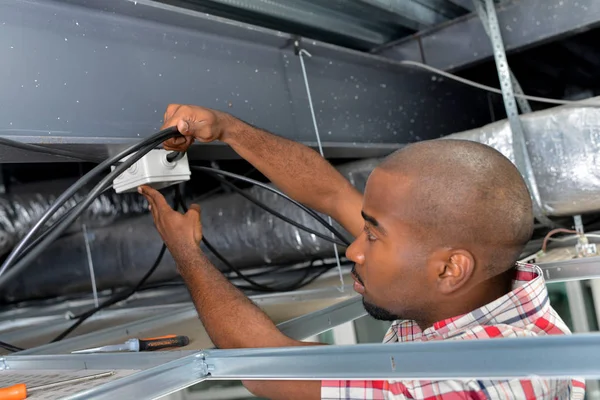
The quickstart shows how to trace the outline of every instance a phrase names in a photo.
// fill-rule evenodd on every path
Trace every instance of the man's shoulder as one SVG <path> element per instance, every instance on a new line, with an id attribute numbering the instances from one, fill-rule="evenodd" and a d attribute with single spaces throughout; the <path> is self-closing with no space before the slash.
<path id="1" fill-rule="evenodd" d="M 446 338 L 450 340 L 460 340 L 483 339 L 498 338 L 521 337 L 539 336 L 539 333 L 534 330 L 507 324 L 496 324 L 492 325 L 479 325 L 470 327 L 453 333 Z"/>
<path id="2" fill-rule="evenodd" d="M 482 339 L 508 337 L 524 337 L 554 335 L 568 335 L 572 333 L 566 324 L 551 306 L 544 314 L 533 320 L 523 320 L 517 321 L 513 324 L 506 323 L 496 324 L 475 325 L 448 335 L 447 339 Z"/>

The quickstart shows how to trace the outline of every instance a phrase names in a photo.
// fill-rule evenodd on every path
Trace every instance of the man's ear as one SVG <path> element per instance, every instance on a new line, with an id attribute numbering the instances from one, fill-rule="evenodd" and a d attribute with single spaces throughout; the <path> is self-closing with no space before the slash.
<path id="1" fill-rule="evenodd" d="M 475 260 L 472 254 L 468 251 L 461 249 L 446 249 L 438 253 L 434 261 L 436 265 L 437 282 L 438 290 L 444 294 L 450 294 L 456 291 L 465 285 L 473 275 L 475 266 Z"/>

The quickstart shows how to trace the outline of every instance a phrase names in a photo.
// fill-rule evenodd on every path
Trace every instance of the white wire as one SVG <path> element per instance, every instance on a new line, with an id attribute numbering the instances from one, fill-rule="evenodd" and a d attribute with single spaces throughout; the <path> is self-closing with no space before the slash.
<path id="1" fill-rule="evenodd" d="M 84 238 L 87 258 L 92 287 L 94 302 L 96 308 L 100 307 L 99 306 L 99 301 L 96 283 L 95 274 L 91 252 L 91 248 L 88 235 L 87 228 L 85 224 L 83 224 L 82 227 Z"/>
<path id="2" fill-rule="evenodd" d="M 559 238 L 552 238 L 552 237 L 548 239 L 549 241 L 560 242 L 565 242 L 573 240 L 578 238 L 580 236 L 578 235 L 570 235 L 572 236 L 567 236 Z M 600 238 L 600 234 L 584 234 L 585 237 L 590 238 Z"/>
<path id="3" fill-rule="evenodd" d="M 459 82 L 476 88 L 499 94 L 503 94 L 501 90 L 496 88 L 478 83 L 458 76 L 428 65 L 414 61 L 405 60 L 400 62 L 400 64 L 412 66 L 423 69 L 436 74 Z M 542 97 L 523 95 L 515 93 L 515 97 L 537 102 L 559 105 L 570 105 L 594 107 L 600 107 L 600 101 L 590 102 L 596 99 L 587 99 L 578 101 L 554 99 Z"/>
<path id="4" fill-rule="evenodd" d="M 303 57 L 304 53 L 311 58 L 312 56 L 309 52 L 301 48 L 299 52 L 299 57 L 300 61 L 305 85 L 310 109 L 317 141 L 318 146 L 320 154 L 324 159 L 324 154 L 321 141 L 314 109 L 307 75 Z M 337 246 L 337 244 L 333 244 L 339 277 L 341 286 L 338 288 L 341 292 L 345 292 L 345 287 L 339 253 Z M 330 225 L 333 225 L 332 217 L 328 216 L 328 221 Z M 334 237 L 333 233 L 331 237 Z"/>

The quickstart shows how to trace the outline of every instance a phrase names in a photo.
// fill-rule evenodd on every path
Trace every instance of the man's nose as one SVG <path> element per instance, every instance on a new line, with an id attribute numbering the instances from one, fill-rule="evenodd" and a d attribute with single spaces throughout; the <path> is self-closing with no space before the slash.
<path id="1" fill-rule="evenodd" d="M 346 250 L 346 257 L 350 260 L 357 264 L 364 264 L 364 255 L 361 244 L 363 241 L 361 240 L 364 233 L 356 238 Z"/>

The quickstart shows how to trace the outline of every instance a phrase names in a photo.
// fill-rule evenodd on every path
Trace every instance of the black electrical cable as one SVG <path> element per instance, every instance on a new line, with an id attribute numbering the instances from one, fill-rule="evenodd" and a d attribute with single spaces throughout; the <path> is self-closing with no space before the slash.
<path id="1" fill-rule="evenodd" d="M 130 289 L 117 293 L 97 307 L 90 310 L 76 317 L 77 321 L 72 325 L 52 340 L 51 342 L 56 342 L 62 340 L 88 319 L 101 310 L 109 307 L 128 298 L 141 288 L 158 267 L 166 251 L 166 245 L 163 244 L 157 258 L 152 266 L 138 283 L 136 286 Z"/>
<path id="2" fill-rule="evenodd" d="M 297 282 L 297 286 L 294 290 L 304 287 L 311 283 L 332 269 L 337 268 L 337 262 L 330 265 L 324 265 L 313 267 L 309 267 L 306 269 L 309 273 L 311 269 L 322 269 L 310 278 L 305 274 L 302 279 L 309 278 L 306 280 L 301 282 Z M 255 290 L 250 286 L 236 285 L 237 288 L 245 290 Z M 350 265 L 350 262 L 346 262 L 341 265 Z"/>
<path id="3" fill-rule="evenodd" d="M 140 289 L 148 278 L 157 267 L 164 254 L 166 248 L 164 245 L 157 260 L 146 276 L 132 289 L 123 293 L 130 293 L 126 294 L 120 293 L 116 295 L 111 299 L 104 303 L 96 309 L 91 310 L 75 318 L 82 318 L 83 320 L 77 323 L 65 334 L 60 338 L 62 339 L 71 332 L 84 321 L 100 309 L 105 308 L 119 301 L 123 301 L 132 294 Z M 180 191 L 177 189 L 175 197 L 175 203 L 174 208 L 176 209 L 179 204 L 186 212 L 187 210 Z M 223 256 L 214 249 L 213 245 L 207 244 L 210 246 L 217 256 L 224 260 Z M 255 275 L 257 276 L 266 274 L 268 272 L 262 272 Z M 265 289 L 254 287 L 251 288 L 255 290 L 257 289 L 264 291 Z M 61 217 L 61 219 L 65 219 L 66 214 Z M 272 287 L 267 290 L 271 291 Z M 273 267 L 278 269 L 281 267 Z"/>
<path id="4" fill-rule="evenodd" d="M 297 262 L 286 265 L 282 265 L 272 266 L 263 271 L 251 274 L 243 274 L 247 277 L 254 277 L 266 275 L 266 274 L 279 273 L 284 269 L 296 267 L 298 264 Z M 176 200 L 183 210 L 187 212 L 187 206 L 183 199 L 182 188 L 185 184 L 181 184 L 181 186 L 177 188 L 175 194 Z M 326 268 L 325 272 L 333 268 L 337 267 L 337 263 L 332 263 L 328 265 L 324 263 L 320 268 Z M 320 260 L 313 260 L 309 266 L 305 267 L 298 268 L 297 270 L 308 268 L 314 268 L 314 262 L 318 261 Z M 253 199 L 256 203 L 260 203 L 260 206 L 265 205 L 254 198 Z M 241 189 L 234 186 L 237 190 L 243 190 Z M 318 274 L 318 276 L 323 274 Z"/>
<path id="5" fill-rule="evenodd" d="M 241 279 L 251 285 L 245 288 L 258 291 L 271 293 L 295 290 L 303 286 L 302 283 L 310 273 L 310 269 L 307 268 L 305 274 L 298 280 L 288 285 L 275 288 L 258 283 L 246 275 L 228 261 L 208 240 L 204 234 L 202 240 L 207 249 L 217 257 L 226 267 L 232 271 Z M 176 188 L 176 198 L 179 202 L 184 212 L 187 212 L 187 206 L 184 201 L 179 187 Z"/>
<path id="6" fill-rule="evenodd" d="M 327 241 L 334 243 L 343 247 L 347 246 L 345 243 L 335 239 L 328 235 L 314 230 L 303 225 L 287 217 L 275 210 L 269 207 L 233 184 L 220 176 L 214 173 L 213 177 L 223 184 L 229 187 L 237 193 L 256 205 L 276 217 L 294 226 L 303 231 L 307 232 Z"/>
<path id="7" fill-rule="evenodd" d="M 169 138 L 178 135 L 177 128 L 173 127 L 164 130 L 110 158 L 106 160 L 80 179 L 58 198 L 28 233 L 13 250 L 0 268 L 0 287 L 24 268 L 36 257 L 72 223 L 100 194 L 111 185 L 113 180 L 155 147 Z M 80 204 L 59 224 L 33 249 L 22 256 L 8 272 L 5 272 L 15 261 L 32 236 L 47 222 L 62 205 L 82 187 L 99 174 L 102 170 L 119 161 L 131 154 L 127 160 L 122 162 L 101 180 Z"/>
<path id="8" fill-rule="evenodd" d="M 97 163 L 103 161 L 99 159 L 92 156 L 83 155 L 78 153 L 67 150 L 58 149 L 50 148 L 33 144 L 19 142 L 17 141 L 1 137 L 0 138 L 0 144 L 10 147 L 15 148 L 22 150 L 39 153 L 69 158 L 87 162 L 93 162 Z"/>
<path id="9" fill-rule="evenodd" d="M 170 127 L 159 132 L 140 142 L 135 144 L 102 162 L 81 178 L 64 192 L 62 193 L 29 231 L 14 248 L 0 268 L 0 277 L 11 264 L 12 264 L 17 256 L 25 247 L 29 241 L 50 218 L 79 190 L 103 171 L 112 165 L 117 163 L 122 159 L 150 144 L 158 145 L 163 141 L 175 136 L 179 134 L 176 127 Z"/>
<path id="10" fill-rule="evenodd" d="M 252 289 L 260 291 L 274 293 L 272 292 L 277 292 L 288 291 L 297 289 L 298 283 L 305 279 L 305 275 L 299 282 L 295 282 L 288 286 L 283 287 L 275 288 L 261 284 L 248 277 L 236 267 L 227 261 L 206 238 L 203 234 L 202 241 L 209 251 L 215 255 L 225 266 L 235 273 L 238 277 L 246 282 L 251 285 Z"/>
<path id="11" fill-rule="evenodd" d="M 16 352 L 24 350 L 24 349 L 7 343 L 2 341 L 0 341 L 0 347 L 1 347 L 11 352 Z"/>
<path id="12" fill-rule="evenodd" d="M 258 272 L 248 273 L 243 273 L 247 277 L 254 278 L 267 275 L 283 275 L 295 272 L 310 270 L 311 271 L 318 270 L 317 277 L 321 276 L 323 270 L 326 272 L 338 266 L 337 263 L 331 263 L 316 265 L 314 263 L 322 260 L 316 259 L 308 266 L 297 267 L 299 263 L 295 263 L 288 265 L 274 265 Z M 138 290 L 138 292 L 166 287 L 172 287 L 185 285 L 184 281 L 180 279 L 150 284 L 144 286 Z M 235 286 L 241 289 L 256 290 L 249 286 L 245 286 L 236 284 Z M 228 279 L 235 278 L 235 273 L 232 271 L 226 273 L 233 275 L 228 277 Z M 341 265 L 350 265 L 350 262 L 345 262 Z M 311 282 L 308 282 L 301 285 L 304 286 Z"/>
<path id="13" fill-rule="evenodd" d="M 62 194 L 57 200 L 13 250 L 0 269 L 0 275 L 17 259 L 15 266 L 4 276 L 0 276 L 0 285 L 7 281 L 15 274 L 25 267 L 55 239 L 105 190 L 110 187 L 113 180 L 157 145 L 178 134 L 177 129 L 173 127 L 162 131 L 151 137 L 106 160 L 83 177 Z M 97 175 L 105 168 L 115 163 L 121 163 L 99 183 L 78 206 L 64 215 L 37 239 L 33 246 L 30 245 L 23 250 L 28 241 L 51 217 L 65 202 L 90 180 Z M 157 267 L 167 247 L 163 244 L 160 254 L 155 263 L 142 280 L 132 289 L 115 295 L 96 309 L 91 310 L 80 316 L 77 322 L 52 341 L 58 341 L 65 337 L 100 309 L 105 308 L 127 298 L 140 289 Z M 271 292 L 291 290 L 298 288 L 307 277 L 310 271 L 308 269 L 302 278 L 289 286 L 273 288 L 259 284 L 245 276 L 242 272 L 232 265 L 204 238 L 204 243 L 221 261 L 241 278 L 250 284 L 252 289 Z M 252 179 L 218 170 L 202 167 L 195 167 L 221 175 L 230 176 L 265 188 L 289 200 L 310 214 L 326 226 L 329 230 L 347 243 L 344 237 L 339 232 L 316 213 L 280 192 Z M 179 192 L 179 200 L 185 210 L 185 205 L 182 197 Z M 323 273 L 323 272 L 307 280 L 311 282 Z M 134 154 L 125 161 L 120 161 L 124 157 Z"/>
<path id="14" fill-rule="evenodd" d="M 15 275 L 19 273 L 37 257 L 75 221 L 96 198 L 109 186 L 113 180 L 141 158 L 154 147 L 153 143 L 141 151 L 135 154 L 124 162 L 120 164 L 94 187 L 84 200 L 80 203 L 67 215 L 63 221 L 53 227 L 37 246 L 25 253 L 16 254 L 16 257 L 22 256 L 4 275 L 0 276 L 0 287 L 11 279 Z"/>
<path id="15" fill-rule="evenodd" d="M 40 243 L 52 230 L 67 218 L 70 213 L 74 211 L 74 208 L 73 208 L 62 215 L 48 228 L 42 233 L 17 256 L 17 261 L 22 258 L 21 254 L 26 254 Z M 111 188 L 107 188 L 104 192 L 105 192 Z"/>
<path id="16" fill-rule="evenodd" d="M 186 153 L 184 152 L 180 152 L 174 151 L 167 154 L 166 158 L 168 162 L 175 162 L 180 160 L 184 157 Z"/>
<path id="17" fill-rule="evenodd" d="M 335 235 L 340 241 L 344 242 L 345 246 L 349 246 L 350 242 L 345 237 L 342 233 L 330 224 L 322 217 L 314 211 L 279 191 L 264 183 L 233 173 L 213 168 L 200 166 L 190 166 L 191 169 L 203 171 L 213 175 L 221 175 L 233 178 L 234 179 L 243 181 L 260 187 L 288 200 L 296 205 L 319 221 L 322 225 Z"/>
<path id="18" fill-rule="evenodd" d="M 88 319 L 99 311 L 109 307 L 128 298 L 140 289 L 153 274 L 160 264 L 167 249 L 166 245 L 163 243 L 160 251 L 155 261 L 151 267 L 137 284 L 133 288 L 127 289 L 124 291 L 116 294 L 95 308 L 75 317 L 77 321 L 63 332 L 51 341 L 56 342 L 61 340 L 67 336 Z M 173 206 L 176 211 L 178 208 L 178 202 L 177 197 Z"/>
<path id="19" fill-rule="evenodd" d="M 165 244 L 163 243 L 160 252 L 152 266 L 137 284 L 132 288 L 115 294 L 97 307 L 85 312 L 82 314 L 75 317 L 77 321 L 51 341 L 51 343 L 59 341 L 63 339 L 71 333 L 87 320 L 101 310 L 109 307 L 128 298 L 140 289 L 157 269 L 167 249 Z M 15 352 L 24 350 L 25 349 L 0 341 L 0 347 L 2 347 L 9 351 Z"/>

